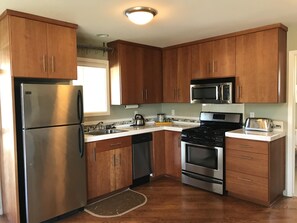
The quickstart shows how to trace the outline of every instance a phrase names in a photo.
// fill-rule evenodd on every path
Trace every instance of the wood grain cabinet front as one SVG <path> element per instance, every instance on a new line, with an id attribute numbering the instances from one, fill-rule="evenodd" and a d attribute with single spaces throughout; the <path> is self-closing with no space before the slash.
<path id="1" fill-rule="evenodd" d="M 152 159 L 152 166 L 153 178 L 156 178 L 161 176 L 165 174 L 165 131 L 156 131 L 158 132 L 153 132 Z"/>
<path id="2" fill-rule="evenodd" d="M 191 47 L 189 46 L 182 47 L 163 49 L 163 102 L 174 103 L 172 102 L 189 103 L 190 101 L 190 92 L 191 70 Z"/>
<path id="3" fill-rule="evenodd" d="M 91 200 L 105 194 L 107 194 L 116 190 L 128 187 L 132 184 L 132 152 L 131 137 L 123 137 L 119 138 L 88 143 L 86 143 L 87 169 L 87 196 L 88 200 Z"/>
<path id="4" fill-rule="evenodd" d="M 251 140 L 231 138 L 226 137 L 226 189 L 229 195 L 233 196 L 267 206 L 271 205 L 276 200 L 281 196 L 285 187 L 285 139 L 284 137 L 271 142 L 267 142 Z"/>
<path id="5" fill-rule="evenodd" d="M 180 180 L 181 178 L 181 133 L 179 132 L 169 131 L 165 131 L 165 174 Z"/>
<path id="6" fill-rule="evenodd" d="M 11 68 L 12 76 L 16 77 L 35 78 L 71 79 L 77 79 L 77 65 L 76 32 L 77 25 L 44 18 L 40 19 L 46 21 L 38 21 L 39 17 L 12 11 L 8 11 L 8 31 L 10 35 L 11 63 Z"/>
<path id="7" fill-rule="evenodd" d="M 236 36 L 236 84 L 237 88 L 236 97 L 236 102 L 245 103 L 281 103 L 286 101 L 286 75 L 287 35 L 287 27 L 282 25 L 272 28 L 267 27 L 267 30 L 261 30 Z"/>
<path id="8" fill-rule="evenodd" d="M 206 42 L 197 44 L 192 46 L 192 75 L 192 79 L 216 78 L 227 77 L 235 76 L 235 37 L 228 37 L 230 38 L 225 38 Z"/>
<path id="9" fill-rule="evenodd" d="M 108 56 L 110 68 L 111 82 L 111 103 L 115 105 L 125 104 L 135 104 L 158 103 L 162 102 L 162 53 L 160 48 L 138 44 L 119 40 L 108 43 L 109 47 L 113 48 L 113 50 Z"/>

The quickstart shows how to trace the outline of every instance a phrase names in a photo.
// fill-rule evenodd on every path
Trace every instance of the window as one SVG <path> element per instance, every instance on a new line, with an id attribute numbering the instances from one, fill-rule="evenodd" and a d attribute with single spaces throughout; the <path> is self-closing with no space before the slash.
<path id="1" fill-rule="evenodd" d="M 108 61 L 102 60 L 83 58 L 78 58 L 77 76 L 77 80 L 73 80 L 73 85 L 83 85 L 84 113 L 85 116 L 91 116 L 110 115 L 109 87 L 109 80 L 108 65 Z"/>

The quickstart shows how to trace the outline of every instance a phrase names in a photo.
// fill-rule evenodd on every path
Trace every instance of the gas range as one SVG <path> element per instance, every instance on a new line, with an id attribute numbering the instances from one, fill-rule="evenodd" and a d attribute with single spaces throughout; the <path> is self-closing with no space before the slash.
<path id="1" fill-rule="evenodd" d="M 200 126 L 193 128 L 182 130 L 181 145 L 182 175 L 182 182 L 186 184 L 190 185 L 210 191 L 220 194 L 224 194 L 225 189 L 224 176 L 224 154 L 225 132 L 237 129 L 242 128 L 242 113 L 230 113 L 208 112 L 200 112 Z"/>
<path id="2" fill-rule="evenodd" d="M 219 122 L 214 122 L 210 123 L 203 123 L 198 127 L 183 130 L 182 132 L 181 139 L 182 141 L 186 142 L 208 146 L 224 147 L 225 132 L 241 128 L 242 126 L 241 124 L 229 123 L 225 123 L 223 124 Z"/>

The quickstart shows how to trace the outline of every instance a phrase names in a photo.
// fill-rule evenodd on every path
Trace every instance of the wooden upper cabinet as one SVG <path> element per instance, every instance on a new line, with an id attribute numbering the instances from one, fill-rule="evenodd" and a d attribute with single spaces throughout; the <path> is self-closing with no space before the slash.
<path id="1" fill-rule="evenodd" d="M 236 69 L 237 91 L 236 102 L 245 103 L 277 103 L 286 101 L 286 92 L 285 88 L 286 84 L 286 29 L 282 27 L 276 28 L 244 34 L 236 37 Z"/>
<path id="2" fill-rule="evenodd" d="M 188 45 L 184 47 L 175 48 L 169 49 L 164 49 L 163 52 L 163 102 L 183 102 L 185 103 L 190 102 L 190 93 L 191 67 L 191 49 Z"/>
<path id="3" fill-rule="evenodd" d="M 220 39 L 212 41 L 196 44 L 192 46 L 192 79 L 198 79 L 211 78 L 218 77 L 216 78 L 235 76 L 235 37 L 230 37 L 228 38 Z"/>
<path id="4" fill-rule="evenodd" d="M 76 31 L 77 25 L 23 13 L 7 10 L 6 13 L 8 17 L 8 30 L 10 38 L 11 60 L 11 65 L 12 75 L 16 77 L 43 78 L 66 79 L 77 79 L 77 68 Z"/>
<path id="5" fill-rule="evenodd" d="M 144 51 L 143 58 L 143 62 L 144 66 L 143 67 L 143 99 L 145 103 L 161 103 L 163 99 L 162 88 L 163 83 L 162 70 L 162 54 L 161 49 L 151 47 L 153 48 L 145 48 Z"/>
<path id="6" fill-rule="evenodd" d="M 161 49 L 156 47 L 151 47 L 119 40 L 107 44 L 114 49 L 108 56 L 109 60 L 111 80 L 111 103 L 115 105 L 126 104 L 158 103 L 162 101 L 162 78 L 161 74 L 162 64 Z"/>
<path id="7" fill-rule="evenodd" d="M 164 49 L 163 52 L 163 102 L 168 102 L 168 103 L 172 102 L 176 102 L 176 97 L 177 75 L 177 50 L 178 49 L 175 48 L 171 49 Z"/>
<path id="8" fill-rule="evenodd" d="M 77 51 L 76 34 L 76 30 L 72 28 L 55 25 L 49 24 L 47 26 L 47 31 L 48 61 L 48 74 L 50 78 L 73 79 L 77 79 Z"/>
<path id="9" fill-rule="evenodd" d="M 45 23 L 37 21 L 11 16 L 9 21 L 10 23 L 11 30 L 10 34 L 11 38 L 11 56 L 12 72 L 13 76 L 20 77 L 40 77 L 47 78 L 47 62 L 46 64 L 47 56 L 47 45 L 46 41 L 47 37 L 47 26 Z"/>

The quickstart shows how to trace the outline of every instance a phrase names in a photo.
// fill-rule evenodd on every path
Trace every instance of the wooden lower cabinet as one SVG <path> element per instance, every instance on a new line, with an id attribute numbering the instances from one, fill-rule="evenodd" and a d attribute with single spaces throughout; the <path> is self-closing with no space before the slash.
<path id="1" fill-rule="evenodd" d="M 233 196 L 259 204 L 269 206 L 282 195 L 285 188 L 285 137 L 269 142 L 231 138 L 226 137 L 226 189 L 229 195 Z"/>
<path id="2" fill-rule="evenodd" d="M 180 132 L 169 131 L 165 131 L 165 171 L 166 175 L 168 175 L 178 179 L 181 179 L 181 134 Z"/>
<path id="3" fill-rule="evenodd" d="M 122 188 L 129 187 L 132 183 L 132 152 L 131 137 L 122 137 L 118 138 L 93 142 L 90 143 L 86 143 L 87 167 L 87 196 L 88 200 L 90 200 L 100 196 Z"/>
<path id="4" fill-rule="evenodd" d="M 161 176 L 165 174 L 165 131 L 156 131 L 158 132 L 153 132 L 153 136 L 152 155 L 152 166 L 153 178 Z"/>

